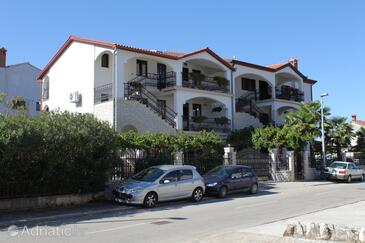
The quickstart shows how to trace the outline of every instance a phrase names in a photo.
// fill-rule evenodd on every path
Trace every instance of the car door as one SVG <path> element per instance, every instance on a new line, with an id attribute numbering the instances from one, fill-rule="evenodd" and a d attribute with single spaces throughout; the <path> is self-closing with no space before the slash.
<path id="1" fill-rule="evenodd" d="M 191 169 L 183 169 L 181 170 L 180 171 L 179 182 L 179 186 L 181 194 L 180 193 L 181 197 L 189 197 L 191 196 L 194 189 L 193 173 Z"/>
<path id="2" fill-rule="evenodd" d="M 249 168 L 243 167 L 242 170 L 243 175 L 242 176 L 242 184 L 241 182 L 242 189 L 246 189 L 251 188 L 253 174 L 251 169 Z"/>
<path id="3" fill-rule="evenodd" d="M 349 163 L 347 167 L 348 173 L 349 174 L 351 175 L 353 179 L 356 179 L 357 175 L 356 173 L 356 169 L 355 169 L 353 164 Z"/>
<path id="4" fill-rule="evenodd" d="M 351 164 L 353 165 L 354 174 L 356 174 L 356 178 L 359 178 L 357 179 L 361 178 L 362 174 L 362 172 L 360 168 L 355 164 Z"/>
<path id="5" fill-rule="evenodd" d="M 164 176 L 163 176 L 159 183 L 160 183 L 157 191 L 159 199 L 159 201 L 162 201 L 174 199 L 179 197 L 179 196 L 180 191 L 178 178 L 179 174 L 179 170 L 174 170 L 169 172 Z"/>
<path id="6" fill-rule="evenodd" d="M 230 176 L 230 177 L 227 182 L 228 182 L 227 184 L 229 188 L 229 190 L 233 191 L 238 190 L 242 187 L 242 172 L 241 168 L 235 168 L 231 171 Z"/>

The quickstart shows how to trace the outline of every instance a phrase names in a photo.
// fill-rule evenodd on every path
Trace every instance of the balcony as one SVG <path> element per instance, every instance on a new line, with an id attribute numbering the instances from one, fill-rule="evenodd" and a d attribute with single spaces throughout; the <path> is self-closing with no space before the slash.
<path id="1" fill-rule="evenodd" d="M 304 101 L 304 93 L 298 89 L 288 86 L 284 85 L 279 89 L 276 89 L 276 98 L 279 99 L 290 100 L 299 102 Z"/>
<path id="2" fill-rule="evenodd" d="M 223 77 L 218 76 L 212 77 L 207 77 L 203 74 L 199 73 L 182 73 L 182 87 L 184 87 L 203 90 L 227 93 L 229 92 L 229 80 L 228 80 Z"/>
<path id="3" fill-rule="evenodd" d="M 183 130 L 188 131 L 212 131 L 224 133 L 229 133 L 231 130 L 231 120 L 225 117 L 209 118 L 210 117 L 200 116 L 183 116 Z"/>
<path id="4" fill-rule="evenodd" d="M 105 85 L 99 86 L 94 88 L 94 104 L 99 104 L 105 102 L 111 101 L 113 96 L 112 95 L 112 83 L 110 83 Z"/>

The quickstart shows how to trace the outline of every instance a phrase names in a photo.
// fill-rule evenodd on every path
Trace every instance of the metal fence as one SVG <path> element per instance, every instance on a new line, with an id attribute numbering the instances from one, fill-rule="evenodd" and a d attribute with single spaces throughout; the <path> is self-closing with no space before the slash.
<path id="1" fill-rule="evenodd" d="M 244 149 L 238 152 L 237 155 L 237 164 L 242 165 L 250 166 L 255 172 L 259 177 L 265 177 L 269 178 L 271 176 L 270 173 L 270 161 L 269 154 L 248 148 L 249 149 Z"/>

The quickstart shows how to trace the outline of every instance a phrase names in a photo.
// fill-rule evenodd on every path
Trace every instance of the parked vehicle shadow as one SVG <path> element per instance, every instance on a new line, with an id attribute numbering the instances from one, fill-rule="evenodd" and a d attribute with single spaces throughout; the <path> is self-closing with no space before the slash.
<path id="1" fill-rule="evenodd" d="M 9 224 L 4 224 L 4 222 L 11 220 L 18 220 L 15 225 L 19 227 L 27 226 L 28 228 L 38 226 L 46 226 L 51 227 L 62 226 L 70 224 L 94 224 L 115 222 L 116 223 L 134 221 L 149 221 L 153 220 L 157 221 L 164 220 L 186 220 L 186 218 L 179 217 L 159 218 L 160 217 L 137 219 L 133 217 L 146 211 L 155 212 L 169 210 L 174 210 L 186 207 L 192 207 L 211 204 L 222 203 L 239 199 L 264 196 L 279 193 L 270 190 L 276 187 L 274 183 L 265 183 L 260 186 L 260 191 L 256 194 L 251 194 L 243 192 L 231 194 L 228 195 L 223 199 L 210 196 L 206 196 L 201 202 L 194 202 L 187 200 L 182 200 L 159 203 L 157 207 L 150 209 L 144 209 L 139 206 L 119 205 L 112 202 L 105 202 L 97 207 L 90 205 L 82 207 L 78 207 L 65 209 L 43 211 L 24 213 L 22 217 L 15 213 L 13 219 L 9 213 L 5 218 L 0 218 L 0 231 L 7 231 Z M 114 219 L 117 217 L 124 217 L 121 219 Z M 42 219 L 43 216 L 48 217 Z"/>

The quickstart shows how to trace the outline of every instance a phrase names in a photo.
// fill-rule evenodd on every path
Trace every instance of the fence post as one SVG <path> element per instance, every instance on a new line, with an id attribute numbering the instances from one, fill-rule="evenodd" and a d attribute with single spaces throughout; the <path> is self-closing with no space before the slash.
<path id="1" fill-rule="evenodd" d="M 303 158 L 303 164 L 304 176 L 304 180 L 313 180 L 315 177 L 314 169 L 310 167 L 311 163 L 311 158 L 310 147 L 308 144 L 304 146 L 304 151 L 302 152 Z"/>
<path id="2" fill-rule="evenodd" d="M 270 164 L 271 168 L 270 168 L 272 173 L 276 173 L 277 167 L 277 161 L 278 149 L 276 148 L 274 148 L 269 151 L 270 160 Z"/>
<path id="3" fill-rule="evenodd" d="M 177 151 L 179 152 L 175 152 L 174 157 L 174 164 L 177 165 L 183 165 L 183 152 L 181 151 Z"/>
<path id="4" fill-rule="evenodd" d="M 224 147 L 224 165 L 235 165 L 237 164 L 236 157 L 236 152 L 234 151 L 234 147 L 232 147 L 228 145 L 227 147 Z"/>
<path id="5" fill-rule="evenodd" d="M 288 158 L 289 174 L 289 181 L 294 181 L 295 179 L 295 169 L 294 167 L 295 163 L 294 159 L 295 161 L 295 155 L 294 151 L 288 151 L 287 150 L 286 155 Z"/>

